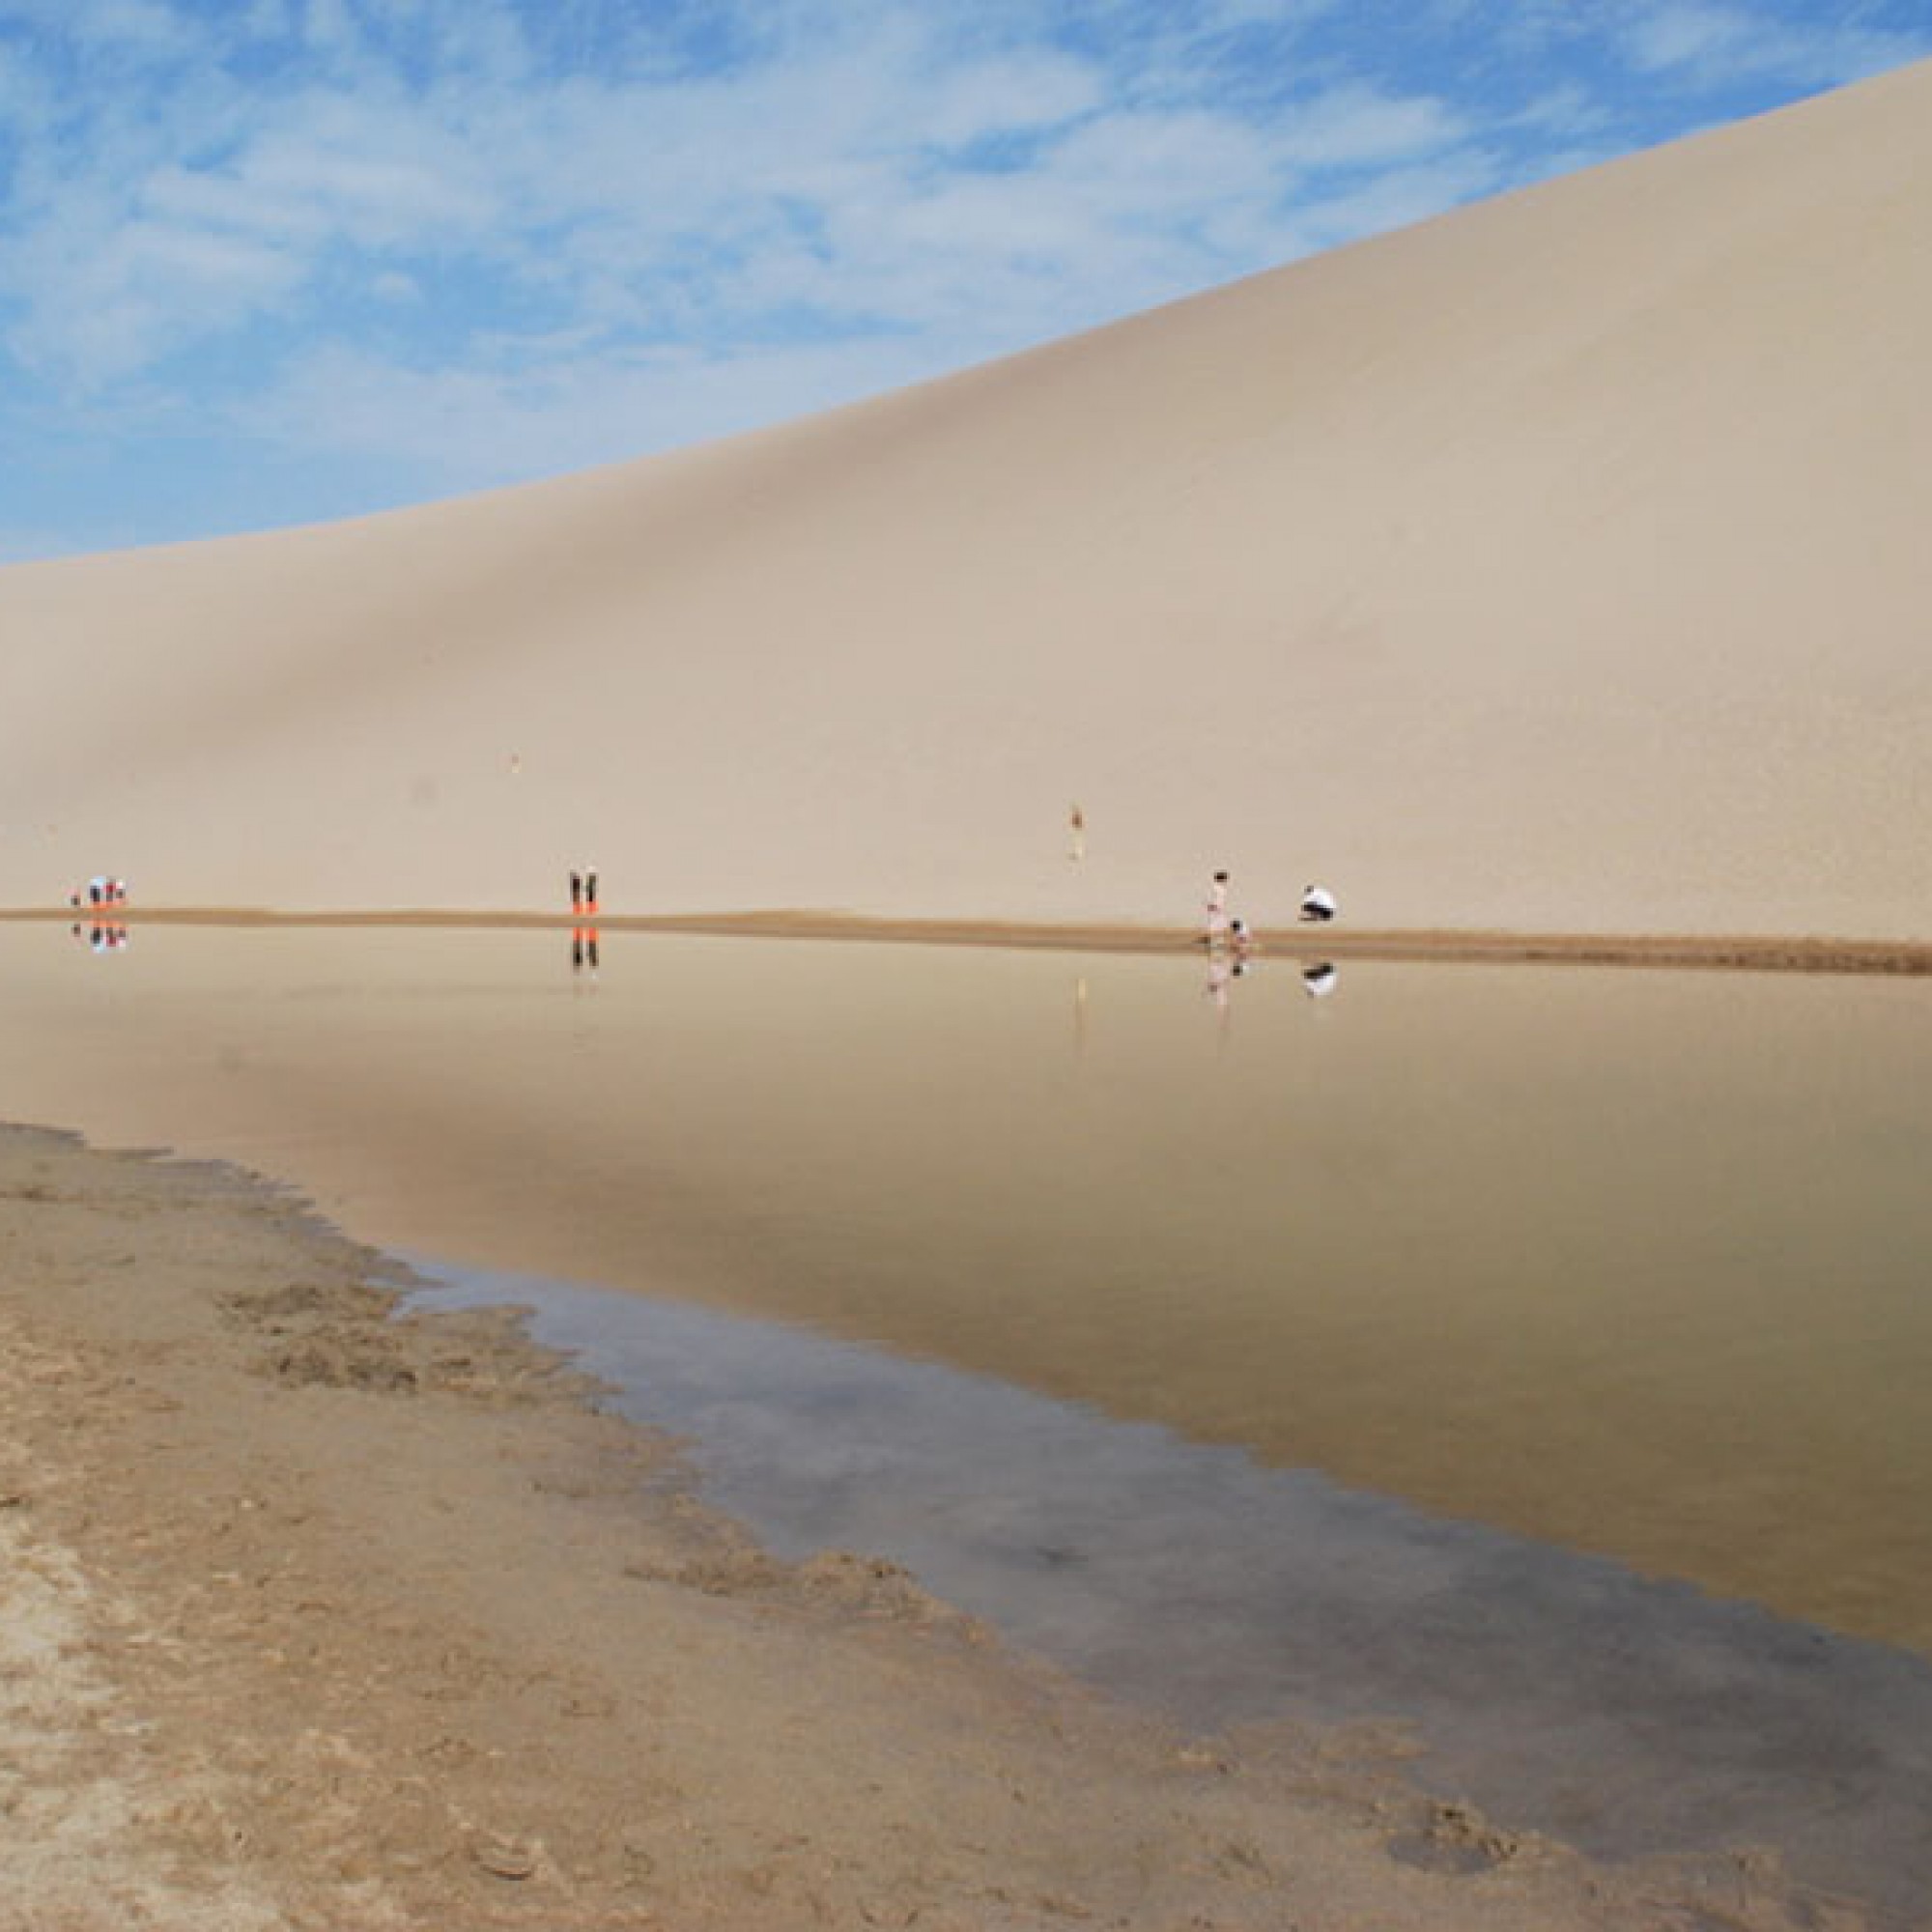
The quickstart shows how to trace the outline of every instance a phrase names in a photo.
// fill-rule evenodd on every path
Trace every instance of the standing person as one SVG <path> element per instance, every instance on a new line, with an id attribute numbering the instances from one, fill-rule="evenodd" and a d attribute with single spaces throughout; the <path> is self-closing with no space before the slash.
<path id="1" fill-rule="evenodd" d="M 1229 875 L 1226 870 L 1216 870 L 1212 875 L 1206 904 L 1206 943 L 1210 947 L 1217 947 L 1225 941 L 1228 933 L 1228 914 Z"/>
<path id="2" fill-rule="evenodd" d="M 599 910 L 598 875 L 596 869 L 593 866 L 586 868 L 584 876 L 584 898 L 583 911 L 590 916 L 596 916 Z"/>
<path id="3" fill-rule="evenodd" d="M 569 885 L 571 907 L 574 914 L 581 913 L 583 895 L 582 875 L 577 869 L 572 869 L 569 874 Z"/>
<path id="4" fill-rule="evenodd" d="M 1069 843 L 1068 856 L 1070 861 L 1078 863 L 1084 860 L 1086 824 L 1083 810 L 1077 802 L 1071 808 L 1069 818 Z"/>
<path id="5" fill-rule="evenodd" d="M 1306 923 L 1328 923 L 1337 916 L 1338 904 L 1334 895 L 1321 886 L 1311 884 L 1306 890 L 1300 903 L 1299 918 Z"/>

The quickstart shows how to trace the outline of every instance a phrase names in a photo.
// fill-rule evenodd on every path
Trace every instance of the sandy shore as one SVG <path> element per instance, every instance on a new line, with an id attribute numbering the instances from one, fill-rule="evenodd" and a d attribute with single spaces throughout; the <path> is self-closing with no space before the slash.
<path id="1" fill-rule="evenodd" d="M 589 1388 L 501 1317 L 395 1317 L 396 1274 L 378 1256 L 325 1230 L 290 1196 L 218 1168 L 91 1151 L 65 1136 L 0 1128 L 0 1843 L 4 1927 L 801 1926 L 805 1925 L 1561 1928 L 1859 1926 L 1858 1917 L 1787 1896 L 1767 1855 L 1606 1871 L 1404 1784 L 1400 1732 L 1186 1739 L 1017 1658 L 890 1567 L 842 1551 L 786 1568 L 693 1499 L 674 1449 L 594 1408 Z"/>
<path id="2" fill-rule="evenodd" d="M 103 915 L 66 908 L 0 908 L 0 921 L 206 926 L 508 929 L 596 925 L 600 930 L 1157 953 L 1200 947 L 1200 936 L 1191 928 L 1151 924 L 880 918 L 855 914 L 809 911 L 600 916 L 592 921 L 565 914 L 421 909 L 302 912 L 265 908 L 173 907 L 139 909 L 120 906 Z M 1262 952 L 1291 956 L 1411 961 L 1605 965 L 1843 974 L 1932 975 L 1932 942 L 1802 935 L 1724 935 L 1434 929 L 1412 930 L 1299 925 L 1255 929 L 1254 944 Z"/>

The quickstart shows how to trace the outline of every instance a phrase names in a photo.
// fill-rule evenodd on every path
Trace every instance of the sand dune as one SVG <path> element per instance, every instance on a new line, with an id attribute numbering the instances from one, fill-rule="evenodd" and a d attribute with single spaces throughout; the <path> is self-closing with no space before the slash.
<path id="1" fill-rule="evenodd" d="M 1336 886 L 1350 917 L 1374 925 L 1926 937 L 1932 924 L 1932 658 L 1922 635 L 1932 585 L 1922 516 L 1932 494 L 1932 65 L 1509 197 L 945 381 L 730 443 L 359 523 L 0 571 L 0 904 L 48 903 L 92 870 L 124 872 L 148 903 L 343 907 L 556 905 L 567 867 L 596 861 L 618 912 L 793 908 L 1046 921 L 1186 920 L 1209 867 L 1227 866 L 1253 919 L 1281 920 L 1310 876 Z M 1067 810 L 1087 815 L 1087 857 L 1067 858 Z"/>

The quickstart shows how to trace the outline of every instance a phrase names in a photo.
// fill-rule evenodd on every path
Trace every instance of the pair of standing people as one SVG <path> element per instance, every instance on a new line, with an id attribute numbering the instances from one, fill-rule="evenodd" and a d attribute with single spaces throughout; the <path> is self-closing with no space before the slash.
<path id="1" fill-rule="evenodd" d="M 582 871 L 574 869 L 569 872 L 569 882 L 572 910 L 574 914 L 596 915 L 599 909 L 598 895 L 598 872 L 592 867 Z"/>

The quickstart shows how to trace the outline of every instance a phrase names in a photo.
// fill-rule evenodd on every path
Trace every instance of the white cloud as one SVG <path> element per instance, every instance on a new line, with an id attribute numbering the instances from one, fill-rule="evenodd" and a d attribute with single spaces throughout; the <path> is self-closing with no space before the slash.
<path id="1" fill-rule="evenodd" d="M 258 33 L 298 32 L 326 57 L 292 86 L 243 87 L 213 66 L 190 94 L 146 103 L 149 119 L 131 121 L 108 103 L 47 166 L 46 206 L 0 248 L 0 302 L 13 296 L 9 345 L 42 373 L 95 385 L 135 373 L 160 355 L 315 298 L 344 250 L 375 256 L 360 283 L 400 271 L 427 295 L 429 260 L 499 277 L 551 314 L 645 346 L 688 333 L 741 346 L 805 317 L 861 319 L 872 332 L 946 329 L 963 310 L 981 354 L 1248 270 L 1295 241 L 1282 208 L 1301 171 L 1377 167 L 1443 151 L 1463 130 L 1442 102 L 1349 83 L 1262 122 L 1201 99 L 1201 36 L 1266 18 L 1266 11 L 1226 6 L 1191 17 L 1192 41 L 1164 39 L 1173 15 L 1121 9 L 1156 27 L 1130 74 L 1037 38 L 1001 39 L 999 24 L 961 34 L 946 9 L 794 4 L 752 10 L 762 47 L 786 55 L 673 78 L 639 42 L 602 71 L 537 78 L 513 8 L 493 0 L 359 14 L 341 0 L 262 0 L 247 15 Z M 158 0 L 87 0 L 92 29 L 107 32 L 127 7 L 164 25 Z M 372 30 L 382 19 L 436 57 L 411 66 Z"/>
<path id="2" fill-rule="evenodd" d="M 468 489 L 578 469 L 753 427 L 810 409 L 830 407 L 935 373 L 901 345 L 842 342 L 709 355 L 690 349 L 540 356 L 528 371 L 487 367 L 411 369 L 346 345 L 328 345 L 299 358 L 273 391 L 252 401 L 240 413 L 240 427 L 276 445 L 314 456 L 373 456 L 409 466 L 427 490 Z"/>
<path id="3" fill-rule="evenodd" d="M 39 255 L 38 278 L 48 295 L 32 323 L 18 331 L 17 340 L 29 361 L 65 367 L 93 384 L 137 372 L 185 343 L 284 300 L 301 278 L 299 261 L 271 244 L 176 225 L 136 220 L 89 235 L 59 238 Z"/>
<path id="4" fill-rule="evenodd" d="M 1467 118 L 1437 99 L 1420 96 L 1392 96 L 1358 82 L 1336 88 L 1283 112 L 1277 145 L 1282 156 L 1304 166 L 1325 168 L 1356 167 L 1409 160 L 1417 155 L 1438 151 L 1469 136 Z"/>
<path id="5" fill-rule="evenodd" d="M 10 19 L 49 32 L 59 31 L 89 46 L 176 52 L 190 43 L 191 32 L 165 0 L 0 0 L 0 22 Z"/>
<path id="6" fill-rule="evenodd" d="M 1708 62 L 1713 56 L 1750 39 L 1753 25 L 1748 16 L 1730 9 L 1698 5 L 1662 6 L 1634 20 L 1627 35 L 1630 53 L 1638 66 L 1650 71 Z"/>
<path id="7" fill-rule="evenodd" d="M 1383 171 L 1356 187 L 1334 193 L 1298 209 L 1296 217 L 1307 252 L 1429 219 L 1480 195 L 1495 191 L 1503 185 L 1499 163 L 1487 153 L 1469 151 L 1425 164 Z"/>
<path id="8" fill-rule="evenodd" d="M 379 248 L 415 238 L 479 227 L 493 213 L 493 201 L 471 155 L 408 108 L 386 111 L 326 96 L 280 125 L 262 131 L 243 152 L 219 168 L 160 167 L 139 186 L 134 200 L 143 211 L 164 218 L 278 238 L 283 243 L 327 239 Z"/>
<path id="9" fill-rule="evenodd" d="M 1051 51 L 1009 54 L 937 76 L 921 118 L 926 141 L 942 146 L 963 147 L 985 139 L 1055 127 L 1100 107 L 1104 97 L 1102 78 L 1089 63 Z"/>
<path id="10" fill-rule="evenodd" d="M 1927 35 L 1876 30 L 1856 19 L 1818 18 L 1745 5 L 1719 4 L 1719 0 L 1663 0 L 1626 19 L 1620 33 L 1626 54 L 1641 71 L 1678 75 L 1704 85 L 1729 84 L 1751 74 L 1784 76 L 1804 85 L 1827 86 L 1850 81 L 1902 63 L 1926 50 Z"/>

